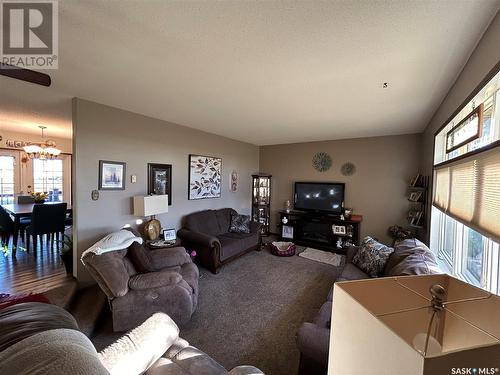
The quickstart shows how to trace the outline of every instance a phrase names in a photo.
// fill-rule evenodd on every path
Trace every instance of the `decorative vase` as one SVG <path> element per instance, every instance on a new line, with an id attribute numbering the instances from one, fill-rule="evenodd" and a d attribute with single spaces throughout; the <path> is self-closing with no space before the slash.
<path id="1" fill-rule="evenodd" d="M 39 200 L 34 200 L 34 203 L 37 204 L 41 204 L 45 203 L 46 200 L 44 199 L 37 199 Z"/>

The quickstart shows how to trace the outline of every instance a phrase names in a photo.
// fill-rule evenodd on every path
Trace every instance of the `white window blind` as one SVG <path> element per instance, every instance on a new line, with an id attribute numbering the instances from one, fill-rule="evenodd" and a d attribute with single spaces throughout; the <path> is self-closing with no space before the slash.
<path id="1" fill-rule="evenodd" d="M 477 153 L 463 159 L 436 166 L 434 172 L 434 193 L 433 202 L 434 206 L 468 226 L 489 237 L 496 241 L 500 241 L 500 146 L 493 149 Z"/>

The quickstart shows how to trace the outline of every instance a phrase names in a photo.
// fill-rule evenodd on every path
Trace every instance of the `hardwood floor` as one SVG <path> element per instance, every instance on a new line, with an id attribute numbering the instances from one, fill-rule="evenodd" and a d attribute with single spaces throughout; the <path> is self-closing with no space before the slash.
<path id="1" fill-rule="evenodd" d="M 29 253 L 18 249 L 15 259 L 12 257 L 12 253 L 10 248 L 7 257 L 0 253 L 0 293 L 16 294 L 25 293 L 39 293 L 65 285 L 73 282 L 74 278 L 66 274 L 65 268 L 59 255 L 56 249 L 48 249 L 44 240 L 42 245 L 40 244 L 36 253 L 31 249 Z"/>

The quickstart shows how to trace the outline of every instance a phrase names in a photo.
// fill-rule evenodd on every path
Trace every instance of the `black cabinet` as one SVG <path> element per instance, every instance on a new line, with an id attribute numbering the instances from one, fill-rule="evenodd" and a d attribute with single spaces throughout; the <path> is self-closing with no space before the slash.
<path id="1" fill-rule="evenodd" d="M 292 241 L 299 245 L 331 251 L 341 251 L 352 245 L 359 245 L 360 241 L 360 226 L 361 220 L 344 220 L 337 216 L 333 216 L 325 214 L 317 214 L 300 211 L 280 211 L 280 217 L 281 241 Z"/>

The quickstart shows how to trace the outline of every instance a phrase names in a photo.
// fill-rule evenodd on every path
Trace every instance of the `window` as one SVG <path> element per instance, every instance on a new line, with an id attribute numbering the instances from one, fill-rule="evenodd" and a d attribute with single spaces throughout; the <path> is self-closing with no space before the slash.
<path id="1" fill-rule="evenodd" d="M 6 204 L 13 203 L 14 197 L 14 190 L 15 186 L 14 182 L 14 178 L 15 160 L 13 156 L 5 156 L 1 155 L 0 158 L 0 204 Z"/>
<path id="2" fill-rule="evenodd" d="M 33 159 L 33 190 L 36 192 L 45 192 L 49 194 L 48 201 L 58 202 L 63 201 L 63 161 L 59 159 L 48 160 L 40 159 Z"/>
<path id="3" fill-rule="evenodd" d="M 500 73 L 497 73 L 485 86 L 481 88 L 471 101 L 465 105 L 451 121 L 441 128 L 435 136 L 433 203 L 431 215 L 431 248 L 435 249 L 442 264 L 449 273 L 470 283 L 500 295 L 500 264 L 499 260 L 500 224 Z"/>

